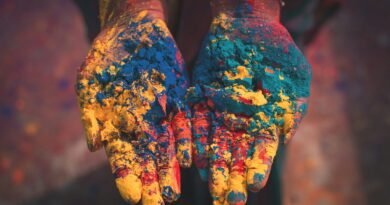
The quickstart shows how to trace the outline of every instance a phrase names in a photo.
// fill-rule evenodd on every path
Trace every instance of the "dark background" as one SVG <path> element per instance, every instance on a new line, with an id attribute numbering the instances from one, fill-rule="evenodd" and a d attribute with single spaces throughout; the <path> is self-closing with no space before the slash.
<path id="1" fill-rule="evenodd" d="M 302 205 L 390 204 L 390 197 L 387 192 L 389 185 L 389 157 L 390 99 L 390 0 L 345 0 L 326 9 L 318 7 L 320 1 L 312 0 L 314 7 L 301 11 L 295 18 L 293 3 L 286 1 L 284 22 L 297 40 L 313 67 L 312 95 L 308 115 L 288 149 L 282 180 L 282 204 Z M 76 70 L 87 53 L 91 39 L 98 33 L 98 22 L 95 5 L 86 1 L 58 0 L 0 0 L 0 193 L 0 204 L 123 204 L 117 192 L 103 152 L 89 153 L 85 143 L 73 86 L 75 82 Z M 198 41 L 207 28 L 207 14 L 196 13 L 198 6 L 187 2 L 180 11 L 171 13 L 182 17 L 186 22 L 169 22 L 189 66 L 196 54 Z M 207 185 L 199 180 L 194 169 L 183 171 L 182 179 L 202 189 L 183 188 L 183 198 L 180 204 L 201 204 L 207 196 Z M 264 193 L 250 197 L 250 203 L 270 196 Z"/>

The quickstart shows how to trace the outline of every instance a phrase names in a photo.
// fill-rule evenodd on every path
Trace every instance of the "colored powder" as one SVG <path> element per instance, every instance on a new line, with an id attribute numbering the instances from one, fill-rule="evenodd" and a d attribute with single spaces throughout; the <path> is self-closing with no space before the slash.
<path id="1" fill-rule="evenodd" d="M 238 18 L 229 18 L 226 14 L 221 14 L 214 19 L 209 33 L 204 41 L 192 74 L 192 87 L 188 90 L 187 99 L 195 107 L 201 105 L 208 105 L 210 125 L 208 132 L 208 145 L 203 143 L 199 136 L 194 134 L 195 154 L 200 156 L 199 162 L 195 155 L 195 163 L 199 168 L 203 179 L 207 177 L 202 159 L 205 155 L 209 157 L 210 169 L 209 186 L 215 204 L 226 204 L 226 202 L 237 204 L 246 204 L 246 184 L 250 190 L 258 191 L 265 186 L 279 142 L 279 137 L 286 142 L 291 138 L 301 118 L 305 114 L 307 107 L 306 101 L 302 100 L 308 98 L 310 93 L 311 68 L 283 26 L 276 22 L 264 21 L 260 19 Z M 234 169 L 242 170 L 237 174 L 225 165 L 231 163 L 236 163 Z M 197 124 L 193 124 L 193 133 L 204 133 Z M 241 138 L 237 139 L 232 138 L 230 132 L 237 132 Z M 221 138 L 218 134 L 223 128 L 231 131 L 224 131 Z M 239 11 L 247 9 L 242 7 Z M 246 141 L 248 145 L 241 144 Z M 207 154 L 202 153 L 208 150 Z"/>
<path id="2" fill-rule="evenodd" d="M 197 103 L 211 99 L 217 111 L 238 114 L 244 114 L 252 117 L 251 126 L 248 132 L 256 133 L 261 129 L 263 134 L 275 135 L 273 125 L 281 126 L 286 119 L 282 116 L 290 113 L 301 112 L 303 115 L 306 109 L 297 109 L 296 100 L 309 97 L 310 93 L 311 68 L 284 28 L 278 23 L 269 22 L 248 26 L 244 19 L 228 19 L 224 14 L 214 19 L 211 31 L 207 36 L 203 44 L 199 58 L 192 75 L 194 86 L 190 88 L 187 98 L 191 103 Z M 267 122 L 258 116 L 258 112 L 267 116 Z"/>
<path id="3" fill-rule="evenodd" d="M 96 39 L 86 61 L 82 67 L 78 76 L 78 82 L 76 86 L 89 148 L 96 151 L 104 144 L 115 177 L 118 189 L 125 200 L 134 203 L 139 202 L 143 190 L 142 201 L 161 202 L 160 191 L 167 201 L 174 201 L 180 196 L 180 175 L 176 155 L 174 133 L 178 136 L 177 147 L 178 157 L 183 165 L 190 166 L 190 132 L 184 129 L 189 126 L 189 114 L 183 100 L 188 84 L 187 76 L 181 56 L 165 24 L 162 20 L 151 17 L 145 11 L 133 17 L 104 30 Z M 181 128 L 172 128 L 169 122 L 173 118 L 178 122 L 172 123 Z M 139 178 L 148 172 L 147 177 L 142 177 L 142 190 Z M 161 190 L 153 191 L 156 187 Z M 158 177 L 149 177 L 155 176 L 158 171 Z M 148 191 L 145 186 L 151 188 Z"/>

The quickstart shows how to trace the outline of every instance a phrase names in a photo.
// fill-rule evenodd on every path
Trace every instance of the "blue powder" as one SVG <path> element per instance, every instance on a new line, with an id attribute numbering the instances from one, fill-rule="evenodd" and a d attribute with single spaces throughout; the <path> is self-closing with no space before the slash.
<path id="1" fill-rule="evenodd" d="M 282 126 L 284 122 L 282 118 L 276 118 L 275 115 L 282 116 L 285 114 L 285 110 L 274 104 L 281 101 L 279 94 L 281 92 L 288 97 L 292 103 L 292 111 L 305 112 L 306 108 L 295 110 L 295 103 L 298 98 L 307 98 L 310 94 L 311 68 L 303 55 L 288 35 L 286 31 L 276 35 L 273 26 L 265 23 L 260 26 L 249 28 L 245 27 L 245 19 L 238 18 L 231 21 L 232 28 L 226 29 L 218 26 L 207 35 L 204 41 L 192 74 L 193 86 L 189 91 L 187 96 L 187 100 L 192 103 L 206 102 L 208 98 L 215 104 L 214 109 L 223 112 L 227 112 L 249 116 L 254 120 L 247 131 L 249 134 L 253 130 L 266 129 L 274 125 Z M 263 90 L 263 94 L 269 93 L 272 95 L 265 95 L 268 103 L 262 106 L 256 106 L 243 103 L 232 99 L 233 89 L 229 87 L 235 84 L 241 85 L 250 90 L 257 91 L 259 84 Z M 225 71 L 236 73 L 239 65 L 249 68 L 253 79 L 235 80 L 230 80 L 223 75 Z M 254 114 L 263 112 L 270 117 L 270 122 L 265 122 Z M 272 70 L 273 74 L 266 72 L 266 70 Z M 279 76 L 283 76 L 282 81 Z M 255 121 L 260 122 L 260 128 L 258 123 Z"/>
<path id="2" fill-rule="evenodd" d="M 101 92 L 100 92 L 96 94 L 96 98 L 99 103 L 102 104 L 103 104 L 103 100 L 107 97 Z"/>
<path id="3" fill-rule="evenodd" d="M 246 195 L 244 193 L 240 192 L 230 192 L 227 197 L 227 199 L 230 203 L 235 202 L 245 202 L 246 200 Z"/>
<path id="4" fill-rule="evenodd" d="M 85 103 L 94 103 L 94 99 L 103 106 L 104 99 L 111 98 L 115 98 L 127 90 L 134 89 L 134 87 L 142 87 L 146 90 L 149 85 L 145 82 L 138 81 L 141 77 L 141 73 L 148 73 L 149 77 L 156 76 L 151 73 L 156 71 L 164 75 L 165 79 L 151 79 L 155 83 L 162 84 L 166 89 L 163 94 L 166 94 L 167 104 L 166 113 L 158 101 L 151 104 L 151 109 L 143 116 L 143 120 L 157 130 L 157 135 L 167 131 L 163 124 L 163 120 L 168 120 L 167 114 L 188 110 L 187 105 L 183 101 L 188 85 L 188 76 L 185 69 L 184 64 L 176 59 L 178 50 L 172 37 L 162 32 L 166 32 L 154 24 L 153 19 L 148 16 L 138 22 L 130 21 L 125 30 L 118 35 L 117 42 L 122 45 L 124 49 L 129 55 L 125 58 L 120 60 L 121 63 L 117 62 L 113 62 L 101 71 L 100 73 L 96 72 L 88 81 L 88 85 L 97 85 L 100 90 L 94 97 L 91 93 L 87 92 L 86 96 L 80 96 L 80 104 L 82 108 Z M 156 142 L 155 137 L 144 133 L 137 137 L 138 144 L 134 144 L 136 152 L 144 157 L 155 157 L 152 152 L 146 146 L 151 142 Z M 121 137 L 132 139 L 133 133 L 121 133 Z M 152 23 L 152 31 L 142 27 L 147 23 Z M 76 87 L 78 93 L 85 87 L 78 83 Z M 150 41 L 146 42 L 140 42 L 146 34 Z M 168 147 L 168 143 L 160 143 L 159 146 L 164 148 Z M 112 106 L 121 106 L 126 107 L 126 104 L 120 105 L 115 104 Z M 112 71 L 111 66 L 115 67 L 114 74 Z M 188 158 L 191 153 L 184 153 Z M 190 112 L 187 111 L 186 116 L 190 116 Z M 118 130 L 123 130 L 119 126 Z M 132 99 L 130 95 L 130 104 Z M 127 111 L 131 113 L 132 109 Z M 143 98 L 144 96 L 136 96 Z"/>

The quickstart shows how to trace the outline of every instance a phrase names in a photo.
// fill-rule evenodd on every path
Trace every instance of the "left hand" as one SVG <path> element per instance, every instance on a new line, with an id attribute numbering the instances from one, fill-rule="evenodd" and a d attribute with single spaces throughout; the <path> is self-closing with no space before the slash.
<path id="1" fill-rule="evenodd" d="M 261 18 L 238 18 L 221 13 L 214 18 L 209 32 L 201 50 L 193 72 L 193 86 L 189 90 L 187 97 L 192 106 L 193 118 L 192 118 L 194 149 L 194 161 L 203 179 L 209 180 L 209 187 L 215 204 L 245 204 L 247 197 L 247 188 L 253 191 L 258 191 L 265 186 L 270 173 L 271 167 L 280 141 L 286 142 L 293 136 L 298 125 L 305 113 L 310 90 L 311 68 L 293 41 L 285 28 L 277 21 L 268 21 Z"/>

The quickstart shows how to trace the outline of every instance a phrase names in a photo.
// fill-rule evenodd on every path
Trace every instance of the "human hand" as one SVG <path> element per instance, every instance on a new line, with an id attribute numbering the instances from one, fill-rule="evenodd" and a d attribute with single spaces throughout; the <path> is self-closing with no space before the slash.
<path id="1" fill-rule="evenodd" d="M 276 20 L 253 16 L 238 16 L 230 13 L 220 12 L 215 17 L 201 50 L 193 72 L 193 85 L 189 90 L 187 97 L 192 106 L 193 116 L 192 120 L 194 151 L 194 161 L 202 178 L 209 181 L 209 187 L 215 204 L 245 204 L 247 197 L 247 189 L 257 192 L 264 187 L 268 179 L 273 161 L 280 141 L 287 142 L 293 135 L 306 111 L 310 90 L 311 68 L 293 41 L 285 28 Z"/>
<path id="2" fill-rule="evenodd" d="M 183 167 L 189 167 L 191 163 L 191 135 L 189 113 L 186 106 L 182 101 L 188 85 L 188 81 L 182 57 L 176 45 L 163 20 L 150 12 L 143 11 L 131 16 L 122 17 L 107 26 L 95 40 L 86 60 L 78 73 L 77 91 L 89 149 L 93 152 L 104 146 L 107 155 L 113 172 L 118 190 L 125 201 L 135 204 L 142 199 L 142 204 L 164 204 L 163 199 L 168 202 L 176 201 L 180 195 L 180 173 L 179 164 Z"/>

